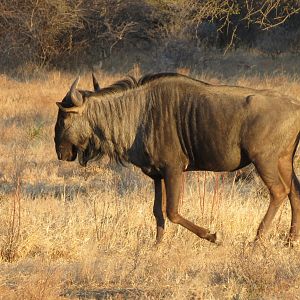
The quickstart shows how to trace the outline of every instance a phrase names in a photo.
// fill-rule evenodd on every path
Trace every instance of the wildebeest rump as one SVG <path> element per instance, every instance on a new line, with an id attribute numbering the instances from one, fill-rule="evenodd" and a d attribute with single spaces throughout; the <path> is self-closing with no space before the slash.
<path id="1" fill-rule="evenodd" d="M 96 91 L 88 93 L 77 90 L 78 77 L 62 102 L 58 103 L 59 109 L 55 131 L 55 141 L 58 158 L 70 161 L 75 160 L 77 155 L 81 165 L 85 165 L 89 160 L 106 154 L 120 162 L 129 162 L 137 166 L 154 180 L 155 194 L 153 210 L 157 225 L 157 243 L 162 239 L 166 215 L 172 222 L 180 224 L 200 237 L 212 242 L 218 242 L 218 235 L 196 225 L 181 216 L 178 212 L 178 208 L 183 172 L 193 170 L 222 171 L 231 171 L 239 169 L 251 163 L 255 165 L 258 173 L 270 191 L 270 202 L 269 207 L 257 231 L 257 239 L 262 238 L 283 201 L 288 196 L 291 204 L 292 216 L 289 238 L 291 242 L 300 239 L 300 187 L 293 168 L 293 158 L 298 144 L 300 125 L 300 104 L 295 100 L 268 90 L 258 90 L 235 86 L 213 85 L 174 73 L 146 76 L 137 83 L 133 80 L 119 82 L 114 86 L 102 89 L 95 87 Z"/>

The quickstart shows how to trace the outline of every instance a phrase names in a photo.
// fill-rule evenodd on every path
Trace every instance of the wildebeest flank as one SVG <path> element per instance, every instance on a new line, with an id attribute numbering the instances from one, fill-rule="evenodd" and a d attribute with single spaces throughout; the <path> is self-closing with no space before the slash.
<path id="1" fill-rule="evenodd" d="M 293 168 L 293 159 L 299 138 L 300 122 L 300 106 L 297 101 L 271 91 L 232 86 L 213 85 L 178 74 L 168 73 L 143 77 L 137 84 L 132 79 L 130 84 L 119 83 L 114 86 L 102 89 L 88 93 L 77 90 L 78 78 L 72 85 L 70 90 L 62 102 L 58 103 L 59 109 L 55 131 L 55 142 L 58 159 L 73 161 L 78 156 L 80 164 L 85 165 L 90 160 L 106 154 L 120 162 L 131 162 L 154 180 L 155 194 L 153 210 L 157 225 L 157 242 L 161 241 L 164 231 L 166 215 L 172 222 L 180 224 L 200 237 L 212 242 L 218 242 L 218 235 L 198 226 L 178 214 L 178 208 L 183 172 L 193 170 L 224 171 L 234 171 L 253 162 L 258 173 L 270 191 L 270 205 L 258 229 L 256 239 L 262 238 L 283 201 L 288 195 L 292 209 L 292 216 L 289 241 L 298 240 L 300 235 L 300 209 L 299 184 Z"/>

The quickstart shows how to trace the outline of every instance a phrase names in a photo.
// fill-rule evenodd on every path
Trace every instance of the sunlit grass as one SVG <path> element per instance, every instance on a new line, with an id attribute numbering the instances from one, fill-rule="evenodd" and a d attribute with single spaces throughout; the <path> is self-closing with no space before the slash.
<path id="1" fill-rule="evenodd" d="M 121 299 L 126 298 L 149 299 L 295 299 L 300 291 L 300 249 L 284 247 L 285 235 L 289 231 L 290 211 L 288 202 L 282 207 L 272 227 L 269 244 L 254 248 L 249 244 L 255 236 L 258 225 L 266 210 L 268 203 L 267 191 L 254 173 L 249 180 L 235 181 L 234 174 L 193 173 L 185 175 L 185 185 L 182 201 L 181 213 L 190 220 L 223 234 L 223 245 L 216 246 L 198 238 L 180 226 L 168 223 L 164 242 L 158 247 L 154 247 L 155 235 L 155 221 L 152 215 L 153 193 L 152 182 L 134 167 L 124 168 L 109 165 L 107 161 L 92 164 L 86 169 L 80 167 L 77 163 L 59 162 L 56 157 L 53 139 L 57 109 L 55 103 L 63 98 L 75 76 L 58 72 L 47 73 L 47 79 L 24 82 L 17 82 L 3 75 L 0 78 L 0 134 L 1 138 L 0 147 L 0 299 L 64 299 L 68 297 L 81 298 L 85 295 L 95 299 Z M 300 84 L 298 79 L 282 75 L 264 78 L 243 76 L 235 80 L 235 84 L 258 88 L 271 88 L 299 99 Z M 125 76 L 120 74 L 112 76 L 99 72 L 98 76 L 101 86 L 105 86 Z M 91 77 L 88 73 L 82 76 L 80 87 L 84 89 L 92 89 Z M 199 74 L 198 78 L 216 83 L 227 83 L 207 74 Z M 141 73 L 136 65 L 132 73 Z M 184 73 L 189 74 L 189 69 L 184 69 Z M 7 249 L 11 251 L 8 258 Z"/>

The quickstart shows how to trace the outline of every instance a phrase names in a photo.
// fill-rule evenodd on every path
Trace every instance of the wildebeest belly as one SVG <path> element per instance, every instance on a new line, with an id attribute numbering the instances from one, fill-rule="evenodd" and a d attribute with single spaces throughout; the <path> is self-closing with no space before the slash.
<path id="1" fill-rule="evenodd" d="M 189 171 L 203 170 L 208 171 L 216 171 L 214 172 L 223 171 L 233 171 L 244 167 L 251 163 L 251 161 L 247 155 L 241 150 L 237 151 L 231 151 L 229 155 L 225 153 L 216 156 L 211 154 L 204 154 L 202 151 L 201 155 L 195 157 L 193 161 L 191 161 L 186 170 Z"/>
<path id="2" fill-rule="evenodd" d="M 232 171 L 243 167 L 251 163 L 246 151 L 240 147 L 237 141 L 229 136 L 226 138 L 204 138 L 199 134 L 192 137 L 188 146 L 184 145 L 184 153 L 188 156 L 189 164 L 186 170 L 196 170 L 219 171 Z"/>
<path id="3" fill-rule="evenodd" d="M 215 95 L 203 95 L 189 101 L 184 101 L 184 105 L 177 108 L 176 122 L 177 126 L 177 134 L 183 151 L 189 162 L 188 170 L 195 170 L 224 171 L 232 171 L 243 167 L 251 162 L 246 151 L 244 151 L 241 145 L 241 137 L 246 119 L 248 114 L 245 109 L 243 96 L 235 100 L 229 99 L 224 94 L 220 99 Z"/>

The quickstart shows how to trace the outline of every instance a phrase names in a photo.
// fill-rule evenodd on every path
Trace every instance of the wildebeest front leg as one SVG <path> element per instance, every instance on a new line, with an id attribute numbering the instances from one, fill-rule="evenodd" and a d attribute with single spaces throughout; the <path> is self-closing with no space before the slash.
<path id="1" fill-rule="evenodd" d="M 210 232 L 208 229 L 202 228 L 196 225 L 190 221 L 184 218 L 178 213 L 178 209 L 181 189 L 182 187 L 182 171 L 176 170 L 166 170 L 164 180 L 165 178 L 166 196 L 167 196 L 166 201 L 167 205 L 166 206 L 167 216 L 170 221 L 174 223 L 179 224 L 186 228 L 201 238 L 205 239 L 211 242 L 218 242 L 216 233 L 212 234 Z"/>
<path id="2" fill-rule="evenodd" d="M 166 198 L 165 185 L 163 180 L 161 179 L 156 179 L 154 180 L 155 190 L 155 197 L 154 202 L 153 211 L 156 221 L 157 226 L 156 243 L 160 243 L 163 237 L 165 225 L 166 209 Z"/>

